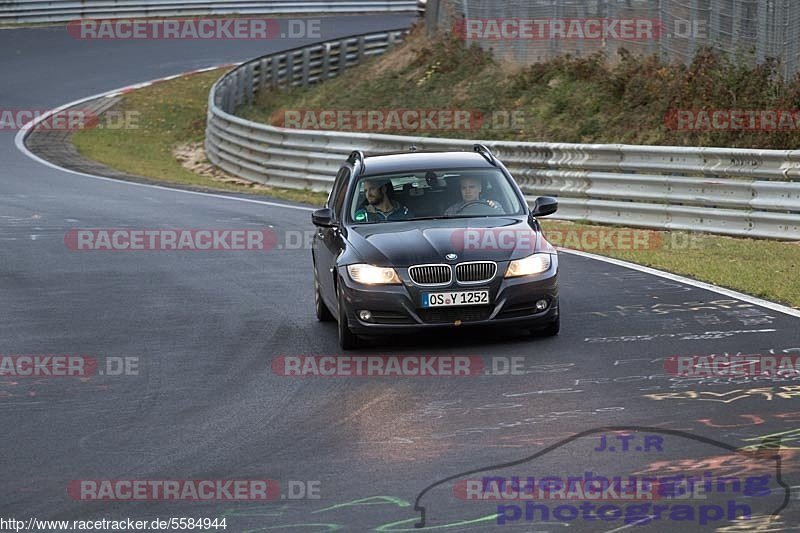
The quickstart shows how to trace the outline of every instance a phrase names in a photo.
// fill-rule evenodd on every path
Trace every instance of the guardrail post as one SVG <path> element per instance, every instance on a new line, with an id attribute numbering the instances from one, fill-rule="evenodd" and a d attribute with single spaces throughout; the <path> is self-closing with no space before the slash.
<path id="1" fill-rule="evenodd" d="M 294 85 L 294 55 L 291 51 L 286 54 L 286 74 L 285 79 L 286 83 L 286 87 L 290 87 Z"/>
<path id="2" fill-rule="evenodd" d="M 233 113 L 235 106 L 235 100 L 234 100 L 236 89 L 236 77 L 235 75 L 230 77 L 232 83 L 226 84 L 225 105 L 225 111 L 229 113 Z"/>
<path id="3" fill-rule="evenodd" d="M 324 43 L 323 50 L 321 70 L 320 74 L 319 81 L 323 81 L 327 80 L 329 76 L 330 66 L 330 43 Z"/>
<path id="4" fill-rule="evenodd" d="M 269 58 L 264 58 L 259 61 L 259 79 L 258 90 L 260 91 L 264 89 L 267 84 L 267 80 L 270 76 L 269 69 Z"/>
<path id="5" fill-rule="evenodd" d="M 302 56 L 302 78 L 301 82 L 303 87 L 307 87 L 309 85 L 310 55 L 310 48 L 304 48 Z"/>
<path id="6" fill-rule="evenodd" d="M 279 78 L 279 55 L 273 55 L 270 61 L 271 65 L 270 70 L 271 75 L 270 78 L 270 88 L 274 89 L 278 87 L 280 79 Z"/>
<path id="7" fill-rule="evenodd" d="M 251 63 L 247 67 L 245 75 L 244 94 L 244 99 L 247 104 L 252 104 L 255 91 L 256 93 L 255 80 L 255 64 Z"/>
<path id="8" fill-rule="evenodd" d="M 339 52 L 337 68 L 337 75 L 340 76 L 343 74 L 347 67 L 347 48 L 346 39 L 341 39 L 338 44 Z"/>
<path id="9" fill-rule="evenodd" d="M 364 57 L 365 43 L 365 36 L 359 36 L 358 41 L 358 49 L 355 64 L 360 64 Z"/>
<path id="10" fill-rule="evenodd" d="M 234 105 L 237 107 L 242 104 L 245 100 L 244 96 L 246 80 L 246 68 L 237 68 L 237 76 L 235 96 Z"/>
<path id="11" fill-rule="evenodd" d="M 241 70 L 237 68 L 232 77 L 231 98 L 231 113 L 235 110 L 238 105 L 240 91 L 241 89 Z"/>

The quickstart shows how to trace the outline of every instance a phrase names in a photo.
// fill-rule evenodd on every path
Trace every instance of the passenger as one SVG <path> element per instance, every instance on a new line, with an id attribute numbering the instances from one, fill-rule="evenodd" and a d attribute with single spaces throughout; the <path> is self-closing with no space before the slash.
<path id="1" fill-rule="evenodd" d="M 397 221 L 413 218 L 413 214 L 404 206 L 392 199 L 393 188 L 390 180 L 384 179 L 371 179 L 367 178 L 364 183 L 367 206 L 356 211 L 354 218 L 356 222 Z"/>

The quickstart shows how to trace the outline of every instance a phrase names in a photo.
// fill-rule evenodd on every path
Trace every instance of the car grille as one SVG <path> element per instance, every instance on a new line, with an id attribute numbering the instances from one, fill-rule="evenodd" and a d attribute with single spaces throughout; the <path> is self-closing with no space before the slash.
<path id="1" fill-rule="evenodd" d="M 487 307 L 469 307 L 465 308 L 424 309 L 419 309 L 418 312 L 421 319 L 426 323 L 453 323 L 458 320 L 465 322 L 487 320 L 491 313 L 491 308 Z"/>
<path id="2" fill-rule="evenodd" d="M 456 265 L 456 278 L 458 282 L 465 283 L 480 283 L 488 281 L 494 277 L 497 270 L 497 263 L 489 261 L 474 262 L 462 263 Z"/>
<path id="3" fill-rule="evenodd" d="M 431 264 L 429 265 L 417 265 L 409 267 L 409 275 L 412 281 L 419 285 L 445 285 L 451 282 L 452 275 L 451 266 L 444 264 Z"/>

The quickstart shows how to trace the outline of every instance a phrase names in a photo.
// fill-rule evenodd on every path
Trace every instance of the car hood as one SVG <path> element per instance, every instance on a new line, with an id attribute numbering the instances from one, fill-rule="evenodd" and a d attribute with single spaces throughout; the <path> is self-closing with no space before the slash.
<path id="1" fill-rule="evenodd" d="M 347 263 L 364 262 L 380 266 L 393 266 L 404 267 L 416 264 L 449 262 L 445 256 L 454 252 L 457 256 L 456 262 L 481 260 L 503 261 L 521 258 L 539 251 L 556 252 L 540 233 L 534 230 L 525 217 L 477 217 L 431 220 L 389 222 L 350 226 L 347 238 L 356 257 L 348 257 Z"/>

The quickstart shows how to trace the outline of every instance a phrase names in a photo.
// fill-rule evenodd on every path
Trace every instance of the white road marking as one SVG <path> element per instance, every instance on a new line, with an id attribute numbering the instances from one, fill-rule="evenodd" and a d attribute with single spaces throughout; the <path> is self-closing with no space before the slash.
<path id="1" fill-rule="evenodd" d="M 15 138 L 15 144 L 20 151 L 30 158 L 44 165 L 57 170 L 79 176 L 129 185 L 194 195 L 217 198 L 249 203 L 307 211 L 314 211 L 315 208 L 252 199 L 227 196 L 222 194 L 208 193 L 173 188 L 169 187 L 121 180 L 85 173 L 60 167 L 33 154 L 24 144 L 24 140 L 30 129 L 54 114 L 69 108 L 98 98 L 115 96 L 130 90 L 162 81 L 167 78 L 161 78 L 109 91 L 73 101 L 58 107 L 47 112 L 22 126 Z M 209 71 L 226 66 L 234 66 L 230 64 L 224 64 L 193 71 L 185 72 L 180 75 Z"/>
<path id="2" fill-rule="evenodd" d="M 558 248 L 559 251 L 608 263 L 648 274 L 713 292 L 785 314 L 795 317 L 800 318 L 800 309 L 796 309 L 748 295 L 732 290 L 648 267 L 608 257 L 593 254 L 581 251 L 563 248 Z"/>
<path id="3" fill-rule="evenodd" d="M 648 515 L 643 518 L 639 520 L 634 522 L 606 532 L 604 533 L 613 533 L 628 529 L 639 524 L 651 519 L 655 517 L 655 515 Z"/>

